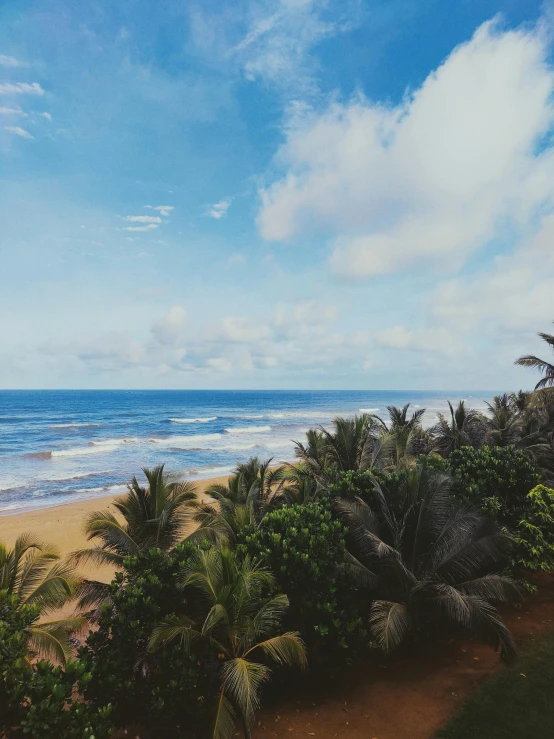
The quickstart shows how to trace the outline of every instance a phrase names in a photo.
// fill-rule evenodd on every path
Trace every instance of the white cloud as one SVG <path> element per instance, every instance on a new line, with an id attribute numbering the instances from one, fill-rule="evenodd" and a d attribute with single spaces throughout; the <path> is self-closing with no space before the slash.
<path id="1" fill-rule="evenodd" d="M 151 328 L 151 334 L 158 343 L 164 345 L 174 345 L 179 343 L 183 338 L 184 331 L 187 323 L 187 315 L 184 309 L 180 306 L 174 306 L 160 319 L 153 324 Z"/>
<path id="2" fill-rule="evenodd" d="M 554 316 L 554 215 L 548 215 L 543 221 L 536 233 L 528 237 L 514 253 L 496 258 L 491 267 L 476 275 L 465 275 L 441 283 L 434 292 L 431 309 L 435 322 L 461 334 L 469 334 L 478 330 L 482 340 L 486 337 L 495 341 L 503 341 L 531 333 L 547 319 L 551 320 Z"/>
<path id="3" fill-rule="evenodd" d="M 327 4 L 313 0 L 278 0 L 271 2 L 261 2 L 251 5 L 251 15 L 247 20 L 247 33 L 228 52 L 229 57 L 238 63 L 249 80 L 262 80 L 288 92 L 292 90 L 303 94 L 316 90 L 314 79 L 317 71 L 317 63 L 311 54 L 313 49 L 323 40 L 352 27 L 355 23 L 355 3 L 343 2 L 331 10 Z"/>
<path id="4" fill-rule="evenodd" d="M 41 86 L 37 82 L 29 83 L 18 82 L 16 83 L 0 83 L 0 94 L 29 94 L 44 95 L 45 93 Z"/>
<path id="5" fill-rule="evenodd" d="M 411 350 L 423 352 L 431 352 L 451 356 L 461 354 L 465 348 L 464 343 L 451 331 L 445 328 L 435 329 L 408 329 L 402 325 L 398 325 L 375 333 L 375 341 L 377 345 L 388 349 Z"/>
<path id="6" fill-rule="evenodd" d="M 258 221 L 262 237 L 277 240 L 292 239 L 310 231 L 334 234 L 331 265 L 336 274 L 356 278 L 433 265 L 445 270 L 456 270 L 470 254 L 509 229 L 523 229 L 543 207 L 554 207 L 554 151 L 543 138 L 554 124 L 554 74 L 547 62 L 547 38 L 534 28 L 502 32 L 494 21 L 481 26 L 469 42 L 460 46 L 403 104 L 391 108 L 359 97 L 346 104 L 335 104 L 322 113 L 302 112 L 295 118 L 277 160 L 288 169 L 286 176 L 262 192 L 262 205 Z"/>
<path id="7" fill-rule="evenodd" d="M 254 343 L 268 339 L 271 334 L 269 326 L 257 323 L 244 318 L 227 317 L 222 320 L 221 331 L 221 335 L 224 340 L 235 343 Z"/>
<path id="8" fill-rule="evenodd" d="M 218 372 L 228 373 L 232 370 L 233 366 L 230 360 L 223 357 L 209 358 L 206 363 L 208 367 L 209 367 Z"/>
<path id="9" fill-rule="evenodd" d="M 131 232 L 145 232 L 157 229 L 159 224 L 148 223 L 148 224 L 141 226 L 126 226 L 123 230 Z"/>
<path id="10" fill-rule="evenodd" d="M 33 135 L 26 130 L 18 126 L 5 126 L 4 129 L 9 132 L 22 138 L 33 139 Z"/>
<path id="11" fill-rule="evenodd" d="M 137 223 L 156 224 L 162 224 L 162 219 L 158 216 L 134 215 L 124 216 L 125 221 Z"/>
<path id="12" fill-rule="evenodd" d="M 27 117 L 27 115 L 22 109 L 18 108 L 8 107 L 4 107 L 0 106 L 0 115 L 18 115 L 23 117 Z"/>
<path id="13" fill-rule="evenodd" d="M 8 55 L 0 54 L 0 66 L 9 67 L 13 67 L 11 68 L 26 66 L 23 62 L 21 62 L 14 57 Z"/>
<path id="14" fill-rule="evenodd" d="M 171 215 L 172 211 L 174 210 L 174 206 L 165 205 L 161 205 L 159 206 L 153 206 L 153 209 L 159 212 L 162 216 L 166 217 Z"/>
<path id="15" fill-rule="evenodd" d="M 229 208 L 232 202 L 233 198 L 229 198 L 220 201 L 210 206 L 206 214 L 212 218 L 216 219 L 220 219 L 226 216 Z"/>
<path id="16" fill-rule="evenodd" d="M 41 112 L 40 115 L 42 117 L 49 121 L 53 120 L 52 119 L 52 117 L 50 113 L 48 112 Z"/>

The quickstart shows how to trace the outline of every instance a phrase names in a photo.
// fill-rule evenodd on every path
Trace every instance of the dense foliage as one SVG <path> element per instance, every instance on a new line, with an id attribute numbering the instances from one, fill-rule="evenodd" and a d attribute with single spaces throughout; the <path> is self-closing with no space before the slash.
<path id="1" fill-rule="evenodd" d="M 270 664 L 306 667 L 306 660 L 304 644 L 295 630 L 282 633 L 281 623 L 288 608 L 288 599 L 284 594 L 274 593 L 276 583 L 273 574 L 259 563 L 241 555 L 226 546 L 215 548 L 200 548 L 191 554 L 190 562 L 183 570 L 179 587 L 193 597 L 186 614 L 169 616 L 154 629 L 149 646 L 154 653 L 177 643 L 185 657 L 190 656 L 198 645 L 204 647 L 216 657 L 214 696 L 210 703 L 212 710 L 212 719 L 206 733 L 214 739 L 227 739 L 234 734 L 235 719 L 241 719 L 245 737 L 250 737 L 250 729 L 259 706 L 262 686 L 270 679 L 272 672 Z"/>
<path id="2" fill-rule="evenodd" d="M 191 544 L 180 544 L 168 556 L 156 548 L 125 559 L 125 572 L 117 574 L 110 588 L 110 601 L 103 606 L 97 630 L 90 633 L 85 647 L 81 649 L 81 657 L 90 666 L 91 676 L 84 695 L 97 707 L 109 700 L 114 704 L 114 721 L 119 726 L 134 724 L 156 728 L 160 736 L 193 736 L 191 726 L 197 726 L 205 714 L 204 696 L 210 668 L 203 655 L 191 654 L 185 657 L 177 645 L 153 655 L 146 654 L 153 628 L 168 615 L 181 612 L 187 605 L 186 599 L 178 587 L 178 579 L 194 548 Z"/>
<path id="3" fill-rule="evenodd" d="M 448 458 L 447 466 L 454 478 L 452 491 L 462 502 L 478 506 L 497 517 L 501 521 L 510 527 L 517 525 L 526 506 L 526 497 L 530 490 L 540 482 L 540 475 L 536 467 L 523 451 L 517 450 L 513 446 L 499 447 L 486 446 L 478 450 L 472 447 L 463 447 L 452 452 Z"/>
<path id="4" fill-rule="evenodd" d="M 554 490 L 542 485 L 538 485 L 530 491 L 527 497 L 524 515 L 519 522 L 514 533 L 517 545 L 517 549 L 515 554 L 514 565 L 523 567 L 528 570 L 553 572 L 554 568 Z"/>
<path id="5" fill-rule="evenodd" d="M 81 583 L 80 579 L 72 567 L 60 560 L 60 555 L 55 547 L 41 541 L 31 534 L 19 535 L 11 551 L 0 542 L 0 589 L 13 596 L 18 608 L 33 605 L 38 607 L 37 618 L 27 628 L 27 642 L 30 652 L 45 657 L 50 657 L 62 663 L 71 655 L 70 634 L 84 624 L 85 620 L 81 618 L 65 618 L 53 620 L 44 620 L 48 614 L 74 597 Z M 42 617 L 38 624 L 38 616 Z"/>
<path id="6" fill-rule="evenodd" d="M 111 706 L 107 704 L 93 708 L 82 701 L 79 696 L 86 688 L 92 676 L 82 661 L 69 661 L 65 667 L 55 666 L 46 661 L 41 661 L 33 668 L 27 658 L 29 633 L 41 612 L 38 606 L 20 605 L 15 595 L 9 595 L 5 590 L 0 593 L 0 733 L 10 739 L 25 736 L 41 739 L 108 739 L 111 733 Z"/>
<path id="7" fill-rule="evenodd" d="M 497 524 L 474 509 L 462 508 L 450 498 L 450 477 L 421 465 L 389 481 L 387 493 L 376 483 L 377 503 L 368 506 L 361 500 L 339 500 L 336 507 L 349 527 L 361 578 L 373 595 L 370 616 L 372 635 L 385 652 L 396 648 L 409 636 L 437 634 L 447 626 L 465 629 L 475 637 L 500 649 L 504 658 L 511 658 L 515 652 L 512 640 L 494 607 L 495 603 L 518 600 L 518 590 L 510 580 L 496 574 L 506 557 L 507 541 Z"/>
<path id="8" fill-rule="evenodd" d="M 361 614 L 363 601 L 344 568 L 346 528 L 333 517 L 329 503 L 309 503 L 304 506 L 297 504 L 267 514 L 258 529 L 243 533 L 240 548 L 254 558 L 262 558 L 274 573 L 280 588 L 289 598 L 290 608 L 286 622 L 299 629 L 306 641 L 312 648 L 319 647 L 321 653 L 329 657 L 330 649 L 346 649 L 359 645 L 367 636 Z"/>

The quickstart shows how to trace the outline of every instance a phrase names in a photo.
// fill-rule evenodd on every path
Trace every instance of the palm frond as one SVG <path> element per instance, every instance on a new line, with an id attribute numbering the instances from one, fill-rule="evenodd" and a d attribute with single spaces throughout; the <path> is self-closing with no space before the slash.
<path id="1" fill-rule="evenodd" d="M 164 621 L 154 628 L 152 635 L 149 641 L 148 650 L 155 651 L 174 641 L 178 640 L 180 645 L 186 654 L 190 654 L 192 645 L 200 639 L 201 635 L 194 627 L 193 622 L 187 617 L 183 615 L 178 616 L 174 615 L 164 620 Z"/>
<path id="2" fill-rule="evenodd" d="M 372 632 L 377 642 L 382 649 L 387 652 L 394 650 L 400 645 L 412 628 L 412 623 L 408 608 L 405 604 L 381 600 L 377 600 L 373 602 L 370 611 L 369 620 Z"/>
<path id="3" fill-rule="evenodd" d="M 227 661 L 223 664 L 221 670 L 223 691 L 239 709 L 246 724 L 251 725 L 260 703 L 260 691 L 262 686 L 269 678 L 271 671 L 268 667 L 262 664 L 249 661 L 239 657 Z"/>
<path id="4" fill-rule="evenodd" d="M 234 732 L 235 726 L 235 712 L 231 703 L 227 698 L 223 690 L 221 690 L 215 701 L 213 713 L 213 728 L 210 735 L 211 739 L 230 739 Z"/>
<path id="5" fill-rule="evenodd" d="M 245 657 L 257 649 L 261 650 L 271 659 L 278 664 L 292 666 L 297 665 L 303 669 L 307 669 L 307 662 L 305 646 L 298 632 L 287 632 L 281 635 L 273 637 L 257 644 L 247 651 L 244 656 Z"/>
<path id="6" fill-rule="evenodd" d="M 70 640 L 70 634 L 81 629 L 86 624 L 86 619 L 82 618 L 71 618 L 45 623 L 37 624 L 29 628 L 29 646 L 31 650 L 43 657 L 52 659 L 63 664 L 71 657 L 72 651 L 72 646 Z"/>

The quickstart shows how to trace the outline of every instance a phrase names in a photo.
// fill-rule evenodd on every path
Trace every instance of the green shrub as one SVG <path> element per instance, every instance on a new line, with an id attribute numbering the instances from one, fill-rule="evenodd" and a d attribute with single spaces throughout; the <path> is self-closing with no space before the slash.
<path id="1" fill-rule="evenodd" d="M 515 536 L 518 547 L 514 563 L 526 569 L 534 571 L 554 571 L 554 490 L 542 485 L 538 485 L 527 494 L 526 511 L 515 532 Z"/>
<path id="2" fill-rule="evenodd" d="M 328 486 L 330 496 L 334 498 L 338 497 L 350 499 L 354 497 L 360 497 L 365 500 L 367 496 L 371 496 L 374 489 L 372 479 L 373 475 L 373 471 L 369 470 L 364 471 L 354 470 L 338 473 L 336 480 Z"/>
<path id="3" fill-rule="evenodd" d="M 111 586 L 111 602 L 103 607 L 98 630 L 91 632 L 81 653 L 90 666 L 92 676 L 85 695 L 95 705 L 103 705 L 108 698 L 114 705 L 114 720 L 117 726 L 139 724 L 146 728 L 155 727 L 156 736 L 192 737 L 204 718 L 210 666 L 203 653 L 185 656 L 178 644 L 154 654 L 147 654 L 147 646 L 154 627 L 169 614 L 181 612 L 189 606 L 176 584 L 180 571 L 187 562 L 193 548 L 192 544 L 181 544 L 170 554 L 154 549 L 125 559 L 125 574 L 119 572 Z"/>
<path id="4" fill-rule="evenodd" d="M 309 648 L 320 648 L 322 655 L 332 649 L 349 649 L 365 641 L 367 636 L 361 613 L 360 595 L 343 568 L 345 549 L 345 526 L 333 517 L 329 503 L 312 503 L 281 508 L 266 515 L 258 529 L 244 532 L 238 549 L 254 558 L 262 558 L 274 573 L 280 590 L 289 597 L 290 607 L 287 616 L 287 627 L 300 630 Z"/>
<path id="5" fill-rule="evenodd" d="M 453 476 L 453 495 L 463 502 L 477 506 L 495 517 L 503 524 L 512 529 L 518 525 L 526 508 L 528 492 L 540 482 L 540 475 L 536 467 L 523 452 L 511 446 L 503 447 L 490 447 L 486 446 L 478 450 L 472 447 L 464 447 L 451 453 L 448 459 L 448 466 Z"/>
<path id="6" fill-rule="evenodd" d="M 82 661 L 69 661 L 65 668 L 53 666 L 50 662 L 41 661 L 33 667 L 27 659 L 28 628 L 34 624 L 40 613 L 40 608 L 23 605 L 18 608 L 17 598 L 1 590 L 0 595 L 0 734 L 14 739 L 23 735 L 37 739 L 107 739 L 111 732 L 111 708 L 109 704 L 94 708 L 83 702 L 79 697 L 92 677 Z"/>

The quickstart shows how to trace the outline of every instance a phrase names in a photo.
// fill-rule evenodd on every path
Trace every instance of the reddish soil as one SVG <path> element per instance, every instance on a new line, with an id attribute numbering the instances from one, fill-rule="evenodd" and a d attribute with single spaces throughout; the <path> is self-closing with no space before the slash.
<path id="1" fill-rule="evenodd" d="M 368 660 L 367 664 L 357 665 L 333 684 L 317 685 L 315 676 L 309 676 L 296 699 L 287 700 L 261 712 L 252 739 L 314 736 L 323 739 L 430 739 L 439 727 L 445 724 L 460 703 L 486 678 L 497 669 L 502 669 L 498 656 L 490 649 L 472 640 L 453 640 L 420 652 L 417 656 L 396 660 Z M 504 609 L 502 618 L 514 636 L 519 649 L 525 647 L 544 632 L 554 628 L 554 576 L 541 576 L 537 581 L 539 593 L 529 597 L 521 607 Z"/>

